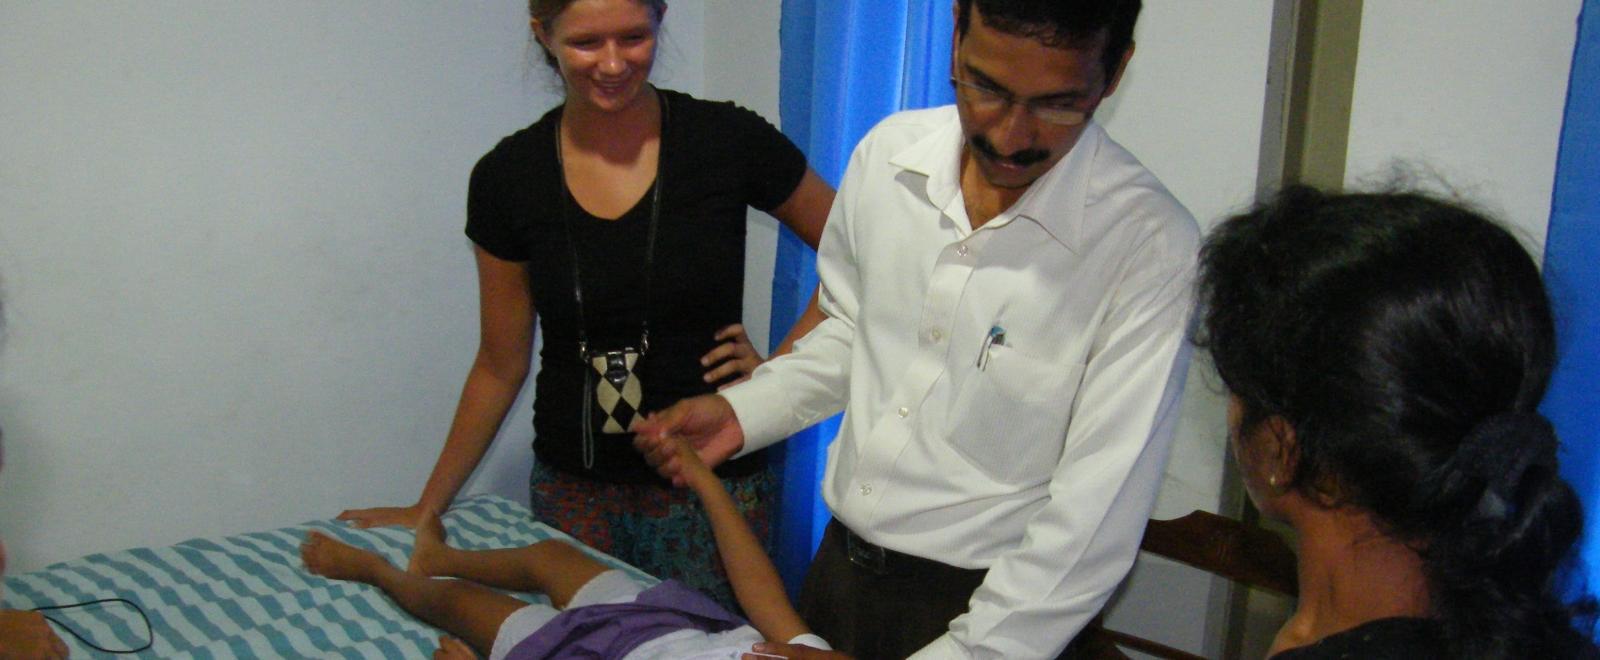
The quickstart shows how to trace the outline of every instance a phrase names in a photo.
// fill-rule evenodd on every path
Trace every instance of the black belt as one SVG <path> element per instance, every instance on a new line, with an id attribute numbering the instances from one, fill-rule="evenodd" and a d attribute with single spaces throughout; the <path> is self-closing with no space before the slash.
<path id="1" fill-rule="evenodd" d="M 829 522 L 830 531 L 837 533 L 843 543 L 846 556 L 853 565 L 866 571 L 879 575 L 896 574 L 927 575 L 983 573 L 985 569 L 966 569 L 949 565 L 941 562 L 900 552 L 870 543 L 852 531 L 835 518 Z"/>

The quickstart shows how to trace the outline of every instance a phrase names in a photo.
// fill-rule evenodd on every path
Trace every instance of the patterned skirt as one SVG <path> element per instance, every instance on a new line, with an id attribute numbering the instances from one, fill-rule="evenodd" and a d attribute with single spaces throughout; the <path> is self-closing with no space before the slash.
<path id="1" fill-rule="evenodd" d="M 580 541 L 662 579 L 675 579 L 711 597 L 732 613 L 740 611 L 720 560 L 711 526 L 697 497 L 688 489 L 642 484 L 615 484 L 596 481 L 562 472 L 536 460 L 530 480 L 530 506 L 535 519 L 564 531 Z M 723 479 L 723 484 L 769 555 L 772 551 L 772 513 L 777 505 L 778 481 L 772 470 L 766 469 L 744 477 Z"/>

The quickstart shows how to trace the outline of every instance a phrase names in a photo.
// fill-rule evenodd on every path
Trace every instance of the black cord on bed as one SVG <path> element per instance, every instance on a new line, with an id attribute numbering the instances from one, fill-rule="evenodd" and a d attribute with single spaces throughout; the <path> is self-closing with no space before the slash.
<path id="1" fill-rule="evenodd" d="M 142 646 L 134 649 L 126 650 L 117 650 L 109 649 L 96 645 L 66 623 L 46 615 L 45 619 L 56 625 L 81 642 L 96 651 L 113 654 L 128 654 L 139 653 L 152 647 L 154 639 L 153 630 L 149 618 L 141 607 L 133 601 L 123 598 L 107 598 L 65 605 L 43 606 L 34 608 L 30 611 L 41 612 L 86 607 L 94 605 L 118 602 L 123 603 L 133 608 L 139 615 L 146 625 L 148 641 Z"/>

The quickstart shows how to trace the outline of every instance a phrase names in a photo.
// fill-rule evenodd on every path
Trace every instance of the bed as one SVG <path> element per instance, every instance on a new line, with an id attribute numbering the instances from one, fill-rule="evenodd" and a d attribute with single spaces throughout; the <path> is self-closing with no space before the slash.
<path id="1" fill-rule="evenodd" d="M 396 564 L 404 565 L 412 544 L 412 532 L 396 528 L 357 530 L 333 521 L 317 521 L 275 530 L 218 538 L 195 539 L 169 546 L 91 555 L 4 579 L 3 607 L 22 609 L 116 597 L 137 601 L 149 618 L 151 630 L 129 605 L 114 603 L 46 613 L 70 625 L 95 644 L 110 649 L 133 649 L 153 640 L 151 647 L 132 657 L 165 658 L 430 658 L 441 632 L 410 617 L 372 586 L 323 579 L 305 572 L 297 550 L 308 531 L 315 529 L 355 545 L 375 550 Z M 526 507 L 499 496 L 479 495 L 461 501 L 443 516 L 452 546 L 478 549 L 516 547 L 547 538 L 571 538 L 532 519 Z M 57 628 L 75 658 L 116 657 L 98 651 Z M 655 579 L 617 560 L 591 550 L 590 554 L 648 584 Z M 527 600 L 543 597 L 517 594 Z"/>

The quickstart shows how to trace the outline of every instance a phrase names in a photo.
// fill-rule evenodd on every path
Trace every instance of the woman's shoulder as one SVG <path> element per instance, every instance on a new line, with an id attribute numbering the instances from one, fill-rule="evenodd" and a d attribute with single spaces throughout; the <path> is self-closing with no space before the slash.
<path id="1" fill-rule="evenodd" d="M 486 164 L 505 165 L 532 162 L 552 152 L 556 124 L 559 117 L 560 105 L 547 112 L 537 121 L 502 138 L 480 159 L 479 166 L 483 168 Z"/>
<path id="2" fill-rule="evenodd" d="M 769 122 L 759 114 L 730 100 L 711 100 L 703 99 L 681 92 L 664 88 L 658 88 L 670 106 L 673 119 L 682 121 L 690 125 L 713 124 L 720 128 L 719 132 L 725 134 L 729 129 L 753 124 L 758 122 L 770 126 Z"/>

